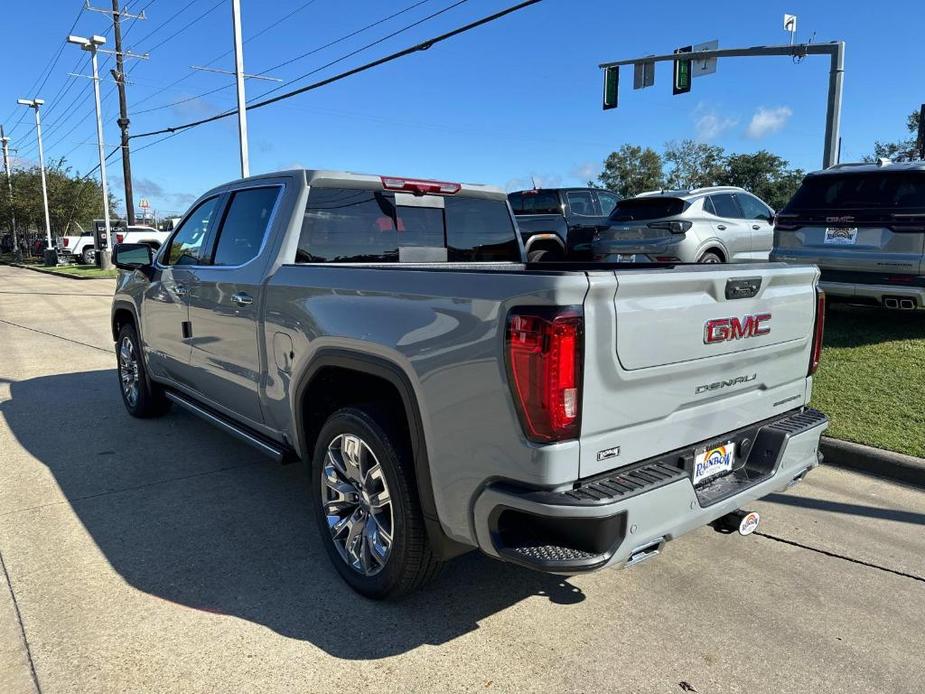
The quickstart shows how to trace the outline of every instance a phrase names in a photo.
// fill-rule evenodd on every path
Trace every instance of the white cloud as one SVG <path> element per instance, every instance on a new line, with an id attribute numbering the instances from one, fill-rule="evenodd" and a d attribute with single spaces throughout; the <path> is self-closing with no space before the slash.
<path id="1" fill-rule="evenodd" d="M 580 180 L 583 186 L 587 181 L 596 179 L 601 170 L 601 164 L 594 162 L 584 162 L 574 166 L 570 171 L 570 175 L 575 178 Z"/>
<path id="2" fill-rule="evenodd" d="M 792 115 L 792 110 L 786 106 L 781 106 L 773 108 L 759 107 L 753 116 L 747 128 L 745 133 L 748 138 L 759 139 L 779 131 L 784 127 L 789 119 Z"/>
<path id="3" fill-rule="evenodd" d="M 712 110 L 706 111 L 699 107 L 695 113 L 695 137 L 697 141 L 704 142 L 716 139 L 724 133 L 738 124 L 738 119 L 734 117 L 721 115 Z"/>

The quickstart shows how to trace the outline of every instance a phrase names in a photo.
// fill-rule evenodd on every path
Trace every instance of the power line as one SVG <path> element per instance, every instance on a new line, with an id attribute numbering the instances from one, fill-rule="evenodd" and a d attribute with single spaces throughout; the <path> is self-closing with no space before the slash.
<path id="1" fill-rule="evenodd" d="M 309 0 L 298 7 L 251 36 L 245 39 L 244 42 L 246 44 L 262 35 L 279 24 L 293 16 L 318 0 Z M 198 74 L 198 71 L 191 70 L 181 77 L 151 94 L 135 102 L 136 106 L 160 94 L 161 91 L 172 88 L 194 75 Z M 233 53 L 233 49 L 225 52 L 213 58 L 204 64 L 207 67 L 212 65 L 219 60 Z M 144 110 L 136 110 L 135 113 L 143 113 L 169 107 L 176 104 L 166 104 L 164 105 Z M 232 85 L 225 85 L 219 89 L 225 89 Z M 213 90 L 200 96 L 212 93 L 219 90 Z M 182 103 L 187 100 L 183 100 L 176 103 Z M 427 2 L 431 0 L 422 0 L 422 2 Z"/>
<path id="2" fill-rule="evenodd" d="M 537 3 L 542 0 L 526 0 L 503 10 L 391 54 L 328 78 L 247 106 L 248 110 L 255 110 L 355 75 L 414 53 L 427 50 L 437 44 L 497 20 L 512 13 Z M 192 122 L 148 132 L 132 135 L 132 138 L 148 137 L 161 134 L 177 132 L 229 117 L 237 113 L 237 109 L 234 109 Z"/>
<path id="3" fill-rule="evenodd" d="M 66 41 L 62 41 L 61 45 L 40 73 L 27 92 L 30 97 L 43 88 L 60 58 L 67 43 Z M 82 6 L 71 25 L 68 34 L 72 33 L 86 7 Z M 25 111 L 23 111 L 18 119 L 9 132 L 12 133 L 25 117 Z M 16 112 L 15 108 L 6 120 L 10 120 Z M 41 79 L 41 85 L 38 84 Z"/>
<path id="4" fill-rule="evenodd" d="M 397 17 L 431 0 L 421 0 L 401 10 L 333 40 L 323 45 L 281 63 L 262 70 L 255 74 L 262 75 L 319 52 Z M 304 75 L 281 85 L 279 88 L 322 70 L 393 37 L 443 13 L 468 0 L 463 0 L 443 9 L 364 46 Z M 166 104 L 138 111 L 135 113 L 144 113 L 180 105 L 228 89 L 235 85 L 229 83 L 202 93 Z"/>

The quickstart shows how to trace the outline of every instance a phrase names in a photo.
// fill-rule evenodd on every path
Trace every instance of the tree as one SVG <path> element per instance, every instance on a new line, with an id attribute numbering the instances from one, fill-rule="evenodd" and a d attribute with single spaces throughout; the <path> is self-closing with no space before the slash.
<path id="1" fill-rule="evenodd" d="M 662 157 L 650 147 L 643 148 L 634 145 L 624 144 L 619 150 L 611 153 L 604 162 L 602 174 L 597 179 L 603 187 L 615 191 L 622 197 L 631 197 L 648 190 L 660 189 L 663 185 L 662 168 Z"/>
<path id="2" fill-rule="evenodd" d="M 878 158 L 887 158 L 897 162 L 917 160 L 920 158 L 916 149 L 917 141 L 916 137 L 919 125 L 920 111 L 916 110 L 907 116 L 906 125 L 908 132 L 913 134 L 913 137 L 892 143 L 876 141 L 874 145 L 874 155 L 865 157 L 865 161 L 874 161 Z"/>
<path id="3" fill-rule="evenodd" d="M 739 186 L 761 198 L 776 210 L 781 209 L 789 200 L 799 186 L 805 173 L 799 169 L 789 169 L 789 162 L 781 157 L 764 150 L 749 154 L 733 154 L 726 157 L 723 167 L 715 183 L 721 185 Z"/>
<path id="4" fill-rule="evenodd" d="M 687 139 L 679 142 L 672 141 L 665 144 L 664 160 L 672 166 L 666 176 L 666 187 L 673 189 L 691 189 L 715 185 L 722 173 L 725 160 L 725 153 L 722 147 L 705 143 L 700 143 Z"/>
<path id="5" fill-rule="evenodd" d="M 71 169 L 61 161 L 46 167 L 46 181 L 48 196 L 49 215 L 53 234 L 63 235 L 71 225 L 78 223 L 86 230 L 90 230 L 93 219 L 102 217 L 102 193 L 100 184 L 94 179 L 87 179 L 71 173 Z M 12 172 L 13 206 L 18 228 L 24 231 L 36 230 L 44 234 L 45 221 L 40 168 L 19 168 Z M 0 198 L 0 219 L 5 226 L 10 226 L 10 200 L 4 193 Z M 114 210 L 114 200 L 110 196 L 110 213 Z"/>

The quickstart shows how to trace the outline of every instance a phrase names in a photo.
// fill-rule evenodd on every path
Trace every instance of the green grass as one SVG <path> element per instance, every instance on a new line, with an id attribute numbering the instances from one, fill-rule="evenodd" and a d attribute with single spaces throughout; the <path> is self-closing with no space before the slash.
<path id="1" fill-rule="evenodd" d="M 814 380 L 813 405 L 830 416 L 831 422 L 827 435 L 837 438 L 925 458 L 925 312 L 894 312 L 836 305 L 828 309 L 822 362 Z"/>
<path id="2" fill-rule="evenodd" d="M 93 265 L 64 265 L 55 267 L 42 267 L 41 269 L 57 274 L 75 277 L 100 278 L 116 278 L 118 275 L 118 270 L 114 268 L 107 270 L 100 269 Z"/>

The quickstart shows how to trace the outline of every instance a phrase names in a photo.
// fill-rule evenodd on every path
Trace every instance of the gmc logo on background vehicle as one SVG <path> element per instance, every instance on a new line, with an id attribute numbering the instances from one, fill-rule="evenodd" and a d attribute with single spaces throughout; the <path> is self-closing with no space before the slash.
<path id="1" fill-rule="evenodd" d="M 747 315 L 741 319 L 734 317 L 710 320 L 705 323 L 704 336 L 704 344 L 710 344 L 766 335 L 770 332 L 770 327 L 766 323 L 772 318 L 771 313 Z"/>

